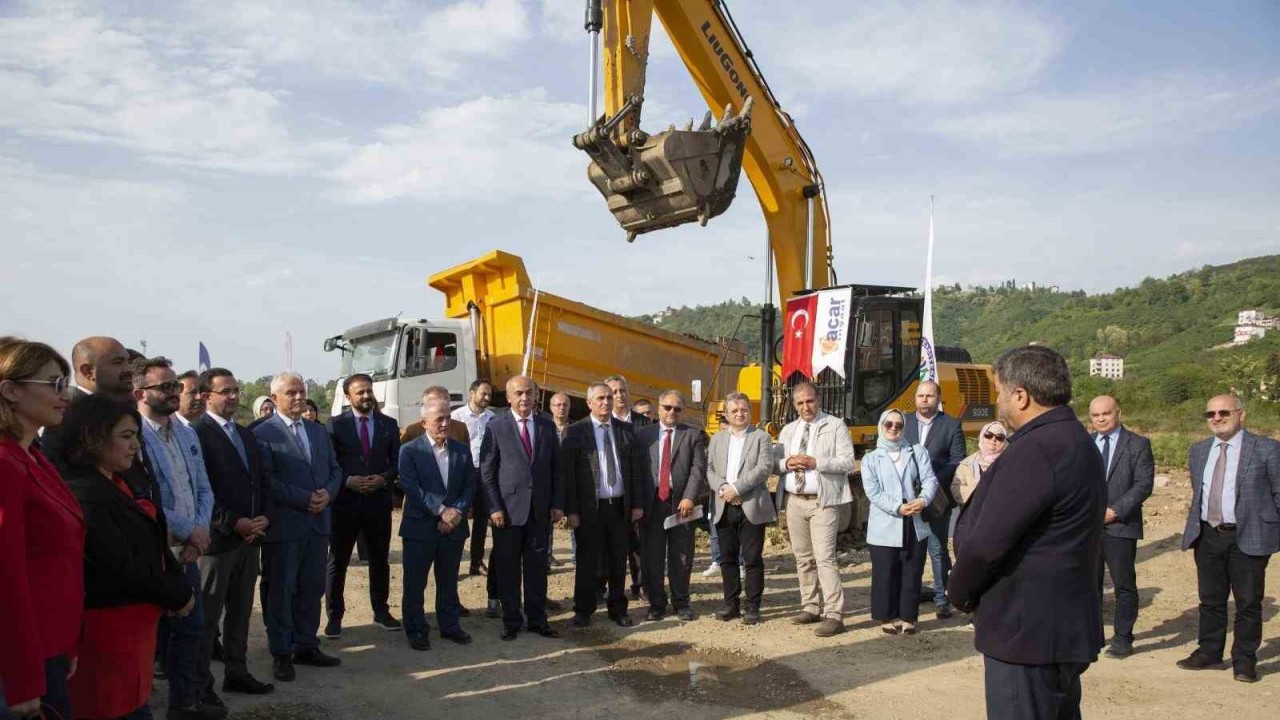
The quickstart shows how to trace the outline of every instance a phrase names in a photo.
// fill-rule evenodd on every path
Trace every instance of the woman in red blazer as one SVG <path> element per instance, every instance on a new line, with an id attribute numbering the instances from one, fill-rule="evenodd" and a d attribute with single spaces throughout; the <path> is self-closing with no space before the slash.
<path id="1" fill-rule="evenodd" d="M 60 424 L 68 403 L 69 367 L 67 361 L 48 345 L 5 337 L 0 339 L 0 637 L 5 648 L 0 652 L 0 691 L 8 711 L 18 717 L 71 718 L 67 677 L 74 672 L 83 610 L 83 549 L 86 530 L 79 505 L 53 466 L 34 445 L 40 427 Z"/>

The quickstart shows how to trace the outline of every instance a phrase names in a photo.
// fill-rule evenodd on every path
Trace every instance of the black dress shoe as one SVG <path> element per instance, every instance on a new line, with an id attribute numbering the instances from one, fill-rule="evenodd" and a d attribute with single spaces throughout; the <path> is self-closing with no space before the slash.
<path id="1" fill-rule="evenodd" d="M 719 621 L 729 621 L 741 617 L 742 615 L 740 608 L 735 606 L 731 606 L 722 609 L 715 612 L 714 615 Z"/>
<path id="2" fill-rule="evenodd" d="M 218 707 L 225 708 L 226 706 L 220 697 L 210 688 L 206 688 L 203 692 L 201 700 L 199 704 L 205 706 Z"/>
<path id="3" fill-rule="evenodd" d="M 651 608 L 646 612 L 646 621 L 661 621 L 665 615 L 665 610 L 661 609 Z"/>
<path id="4" fill-rule="evenodd" d="M 573 617 L 570 621 L 570 627 L 581 629 L 590 626 L 590 617 L 583 614 L 575 613 Z"/>
<path id="5" fill-rule="evenodd" d="M 258 680 L 251 675 L 245 674 L 245 675 L 226 678 L 223 683 L 222 688 L 224 692 L 234 692 L 255 695 L 261 695 L 268 694 L 274 691 L 275 687 L 272 683 L 265 683 Z"/>
<path id="6" fill-rule="evenodd" d="M 744 612 L 742 623 L 745 625 L 755 625 L 761 622 L 760 610 L 757 608 L 748 607 Z"/>
<path id="7" fill-rule="evenodd" d="M 613 619 L 614 623 L 620 627 L 633 627 L 634 623 L 629 615 L 622 615 L 611 619 Z"/>
<path id="8" fill-rule="evenodd" d="M 936 613 L 936 617 L 939 619 L 950 619 L 953 615 L 952 609 L 948 606 L 942 606 L 937 608 Z"/>
<path id="9" fill-rule="evenodd" d="M 1236 681 L 1247 683 L 1255 683 L 1259 681 L 1259 676 L 1255 665 L 1242 663 L 1235 665 L 1233 676 Z"/>
<path id="10" fill-rule="evenodd" d="M 444 639 L 448 640 L 456 644 L 465 645 L 472 643 L 472 636 L 464 630 L 459 628 L 454 630 L 440 632 L 440 636 Z"/>
<path id="11" fill-rule="evenodd" d="M 1185 659 L 1177 661 L 1177 666 L 1182 669 L 1191 670 L 1218 669 L 1222 667 L 1223 663 L 1221 659 L 1214 659 L 1195 651 Z"/>
<path id="12" fill-rule="evenodd" d="M 515 640 L 518 636 L 520 631 L 518 627 L 504 627 L 501 636 L 501 640 L 506 641 L 510 641 Z"/>
<path id="13" fill-rule="evenodd" d="M 1133 654 L 1133 649 L 1132 642 L 1126 638 L 1114 637 L 1105 654 L 1110 658 L 1119 659 L 1125 658 Z"/>
<path id="14" fill-rule="evenodd" d="M 309 648 L 295 653 L 293 660 L 294 664 L 306 665 L 318 667 L 335 667 L 341 665 L 341 659 L 333 656 L 327 655 L 318 648 Z"/>
<path id="15" fill-rule="evenodd" d="M 342 637 L 343 632 L 341 619 L 330 619 L 326 624 L 321 636 L 328 639 L 337 639 Z"/>
<path id="16" fill-rule="evenodd" d="M 397 631 L 403 628 L 402 622 L 387 613 L 383 614 L 375 615 L 374 619 L 374 623 L 389 631 Z"/>
<path id="17" fill-rule="evenodd" d="M 540 626 L 531 626 L 526 628 L 531 632 L 546 638 L 559 638 L 559 633 L 548 624 L 545 624 Z"/>
<path id="18" fill-rule="evenodd" d="M 295 680 L 296 676 L 295 669 L 291 657 L 286 654 L 273 656 L 273 675 L 274 679 L 284 682 L 291 682 Z"/>
<path id="19" fill-rule="evenodd" d="M 677 617 L 682 621 L 690 622 L 694 620 L 695 616 L 692 610 L 688 608 L 684 608 L 677 611 Z"/>
<path id="20" fill-rule="evenodd" d="M 419 651 L 426 651 L 430 649 L 430 644 L 428 636 L 425 631 L 420 633 L 413 633 L 408 635 L 409 643 L 412 650 Z"/>

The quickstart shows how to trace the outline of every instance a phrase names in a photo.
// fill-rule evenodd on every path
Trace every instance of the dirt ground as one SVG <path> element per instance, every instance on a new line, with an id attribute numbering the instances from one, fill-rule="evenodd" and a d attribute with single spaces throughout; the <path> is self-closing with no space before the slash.
<path id="1" fill-rule="evenodd" d="M 349 573 L 344 637 L 322 645 L 344 661 L 336 670 L 299 667 L 296 683 L 277 683 L 276 693 L 260 698 L 223 694 L 235 718 L 345 719 L 350 718 L 488 718 L 512 712 L 535 718 L 679 718 L 685 720 L 736 718 L 983 718 L 982 663 L 963 618 L 941 621 L 925 613 L 918 636 L 884 636 L 869 616 L 870 566 L 864 555 L 843 570 L 850 632 L 825 641 L 786 621 L 799 608 L 793 560 L 785 548 L 767 548 L 764 623 L 753 627 L 717 621 L 711 614 L 720 604 L 720 579 L 700 575 L 709 561 L 704 548 L 696 561 L 693 586 L 696 621 L 644 622 L 641 604 L 632 603 L 633 629 L 616 628 L 598 611 L 591 629 L 569 629 L 573 573 L 567 531 L 556 531 L 556 556 L 566 562 L 551 575 L 549 596 L 565 606 L 552 620 L 563 636 L 557 640 L 524 633 L 514 642 L 499 641 L 500 621 L 484 618 L 484 577 L 464 578 L 459 585 L 464 604 L 476 611 L 462 623 L 476 641 L 465 648 L 440 640 L 433 632 L 430 652 L 410 651 L 404 635 L 373 626 L 367 600 L 367 568 L 355 565 Z M 1259 655 L 1260 684 L 1235 683 L 1228 671 L 1187 672 L 1174 665 L 1195 647 L 1197 600 L 1193 558 L 1177 549 L 1191 492 L 1185 472 L 1162 475 L 1146 507 L 1146 539 L 1139 545 L 1138 568 L 1141 608 L 1135 634 L 1135 655 L 1121 661 L 1102 657 L 1083 677 L 1085 717 L 1187 719 L 1226 717 L 1248 720 L 1280 717 L 1280 623 L 1274 591 L 1264 601 L 1264 643 Z M 270 680 L 270 661 L 259 616 L 251 635 L 250 669 L 261 679 Z M 397 537 L 392 552 L 392 611 L 399 617 L 400 567 Z M 1103 610 L 1109 624 L 1114 603 L 1108 591 Z M 163 684 L 158 682 L 153 702 L 163 704 Z"/>

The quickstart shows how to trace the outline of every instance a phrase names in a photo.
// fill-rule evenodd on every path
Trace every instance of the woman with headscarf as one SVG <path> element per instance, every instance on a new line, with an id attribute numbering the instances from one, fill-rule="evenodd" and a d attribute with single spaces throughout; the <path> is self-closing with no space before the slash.
<path id="1" fill-rule="evenodd" d="M 976 489 L 982 475 L 1007 447 L 1007 431 L 1000 422 L 994 421 L 984 426 L 979 434 L 978 451 L 965 458 L 957 468 L 951 487 L 952 496 L 963 506 L 967 504 L 972 494 Z"/>
<path id="2" fill-rule="evenodd" d="M 275 413 L 275 405 L 269 396 L 260 396 L 254 400 L 252 407 L 253 419 L 246 428 L 251 429 L 270 418 Z"/>
<path id="3" fill-rule="evenodd" d="M 915 634 L 924 562 L 927 556 L 927 526 L 922 513 L 940 489 L 926 449 L 921 444 L 909 445 L 904 438 L 904 417 L 900 411 L 891 408 L 880 416 L 876 449 L 862 457 L 861 473 L 864 490 L 870 502 L 867 537 L 872 563 L 872 616 L 887 634 Z"/>

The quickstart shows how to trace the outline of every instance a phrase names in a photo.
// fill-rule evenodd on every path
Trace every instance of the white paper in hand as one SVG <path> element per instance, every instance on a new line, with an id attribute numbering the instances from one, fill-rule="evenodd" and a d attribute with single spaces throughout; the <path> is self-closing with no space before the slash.
<path id="1" fill-rule="evenodd" d="M 668 530 L 677 526 L 701 519 L 704 515 L 704 510 L 702 505 L 695 505 L 693 512 L 685 518 L 678 514 L 669 515 L 664 521 L 664 529 Z"/>

